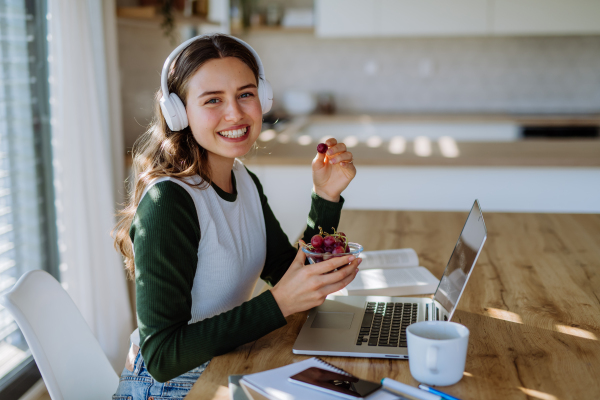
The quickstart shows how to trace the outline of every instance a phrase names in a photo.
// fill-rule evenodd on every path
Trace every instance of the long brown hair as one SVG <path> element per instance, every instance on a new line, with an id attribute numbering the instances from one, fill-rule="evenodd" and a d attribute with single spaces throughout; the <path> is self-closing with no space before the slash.
<path id="1" fill-rule="evenodd" d="M 184 178 L 197 175 L 202 178 L 198 186 L 204 190 L 211 184 L 211 173 L 207 158 L 207 153 L 194 138 L 189 126 L 180 131 L 171 131 L 162 114 L 159 103 L 163 92 L 159 88 L 155 95 L 154 116 L 146 131 L 135 143 L 132 150 L 133 160 L 134 184 L 124 208 L 117 215 L 118 221 L 112 233 L 115 248 L 123 255 L 128 276 L 133 279 L 135 272 L 133 248 L 129 233 L 132 222 L 143 193 L 150 183 L 160 177 Z M 197 39 L 182 51 L 172 64 L 167 81 L 169 92 L 177 94 L 185 106 L 189 80 L 203 64 L 210 60 L 228 57 L 236 57 L 246 64 L 252 71 L 258 83 L 258 64 L 251 52 L 243 45 L 234 39 L 225 35 L 216 34 Z"/>

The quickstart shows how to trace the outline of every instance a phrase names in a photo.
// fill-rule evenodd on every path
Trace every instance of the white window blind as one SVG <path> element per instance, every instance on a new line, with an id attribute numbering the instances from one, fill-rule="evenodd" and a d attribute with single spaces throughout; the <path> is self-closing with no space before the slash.
<path id="1" fill-rule="evenodd" d="M 10 289 L 23 273 L 35 269 L 52 270 L 52 253 L 49 249 L 56 244 L 51 233 L 54 224 L 51 188 L 51 166 L 49 162 L 49 132 L 47 120 L 47 63 L 45 51 L 46 34 L 44 30 L 45 25 L 41 19 L 46 15 L 32 14 L 32 4 L 39 6 L 40 2 L 20 0 L 0 0 L 0 296 Z M 21 333 L 9 312 L 0 305 L 0 381 L 29 359 L 31 354 Z"/>

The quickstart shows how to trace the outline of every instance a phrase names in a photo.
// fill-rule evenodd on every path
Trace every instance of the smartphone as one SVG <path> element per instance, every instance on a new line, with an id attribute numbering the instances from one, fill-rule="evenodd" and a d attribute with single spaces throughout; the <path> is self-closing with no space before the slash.
<path id="1" fill-rule="evenodd" d="M 351 375 L 348 375 L 315 367 L 311 367 L 297 374 L 290 377 L 289 381 L 347 399 L 352 399 L 363 398 L 371 394 L 382 387 L 381 384 L 359 379 Z"/>

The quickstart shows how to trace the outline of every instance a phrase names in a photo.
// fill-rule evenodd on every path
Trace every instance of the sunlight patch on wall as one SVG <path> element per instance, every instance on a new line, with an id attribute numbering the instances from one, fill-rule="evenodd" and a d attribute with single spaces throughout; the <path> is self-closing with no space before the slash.
<path id="1" fill-rule="evenodd" d="M 441 152 L 444 157 L 449 158 L 455 158 L 459 156 L 459 151 L 458 146 L 456 140 L 448 136 L 444 136 L 438 139 L 438 144 Z"/>
<path id="2" fill-rule="evenodd" d="M 280 133 L 277 137 L 277 141 L 284 144 L 289 143 L 292 139 L 291 135 L 287 133 L 283 132 L 284 133 Z"/>
<path id="3" fill-rule="evenodd" d="M 414 152 L 417 156 L 424 157 L 428 157 L 432 154 L 432 150 L 431 141 L 428 137 L 423 136 L 419 136 L 414 139 Z"/>
<path id="4" fill-rule="evenodd" d="M 359 141 L 357 137 L 355 136 L 347 136 L 343 141 L 347 148 L 352 148 L 358 145 Z"/>
<path id="5" fill-rule="evenodd" d="M 264 141 L 269 141 L 273 140 L 276 136 L 276 134 L 275 130 L 271 129 L 270 129 L 263 131 L 259 136 L 259 140 Z"/>
<path id="6" fill-rule="evenodd" d="M 383 140 L 378 136 L 370 136 L 366 141 L 366 145 L 371 148 L 376 148 L 381 146 L 383 142 Z"/>
<path id="7" fill-rule="evenodd" d="M 388 151 L 392 154 L 401 154 L 405 152 L 406 148 L 406 140 L 405 138 L 401 136 L 397 136 L 392 138 L 389 143 Z"/>
<path id="8" fill-rule="evenodd" d="M 307 135 L 303 135 L 299 137 L 298 136 L 297 142 L 301 145 L 305 146 L 310 144 L 312 141 L 312 140 L 311 136 Z"/>

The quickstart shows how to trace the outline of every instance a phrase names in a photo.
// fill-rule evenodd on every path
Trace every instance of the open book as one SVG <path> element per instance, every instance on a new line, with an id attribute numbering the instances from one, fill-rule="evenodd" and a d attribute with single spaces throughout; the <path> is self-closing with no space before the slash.
<path id="1" fill-rule="evenodd" d="M 403 296 L 433 294 L 438 287 L 439 281 L 427 268 L 420 266 L 418 256 L 412 248 L 363 252 L 359 257 L 363 259 L 356 278 L 345 288 L 334 294 L 339 295 L 360 295 Z"/>

